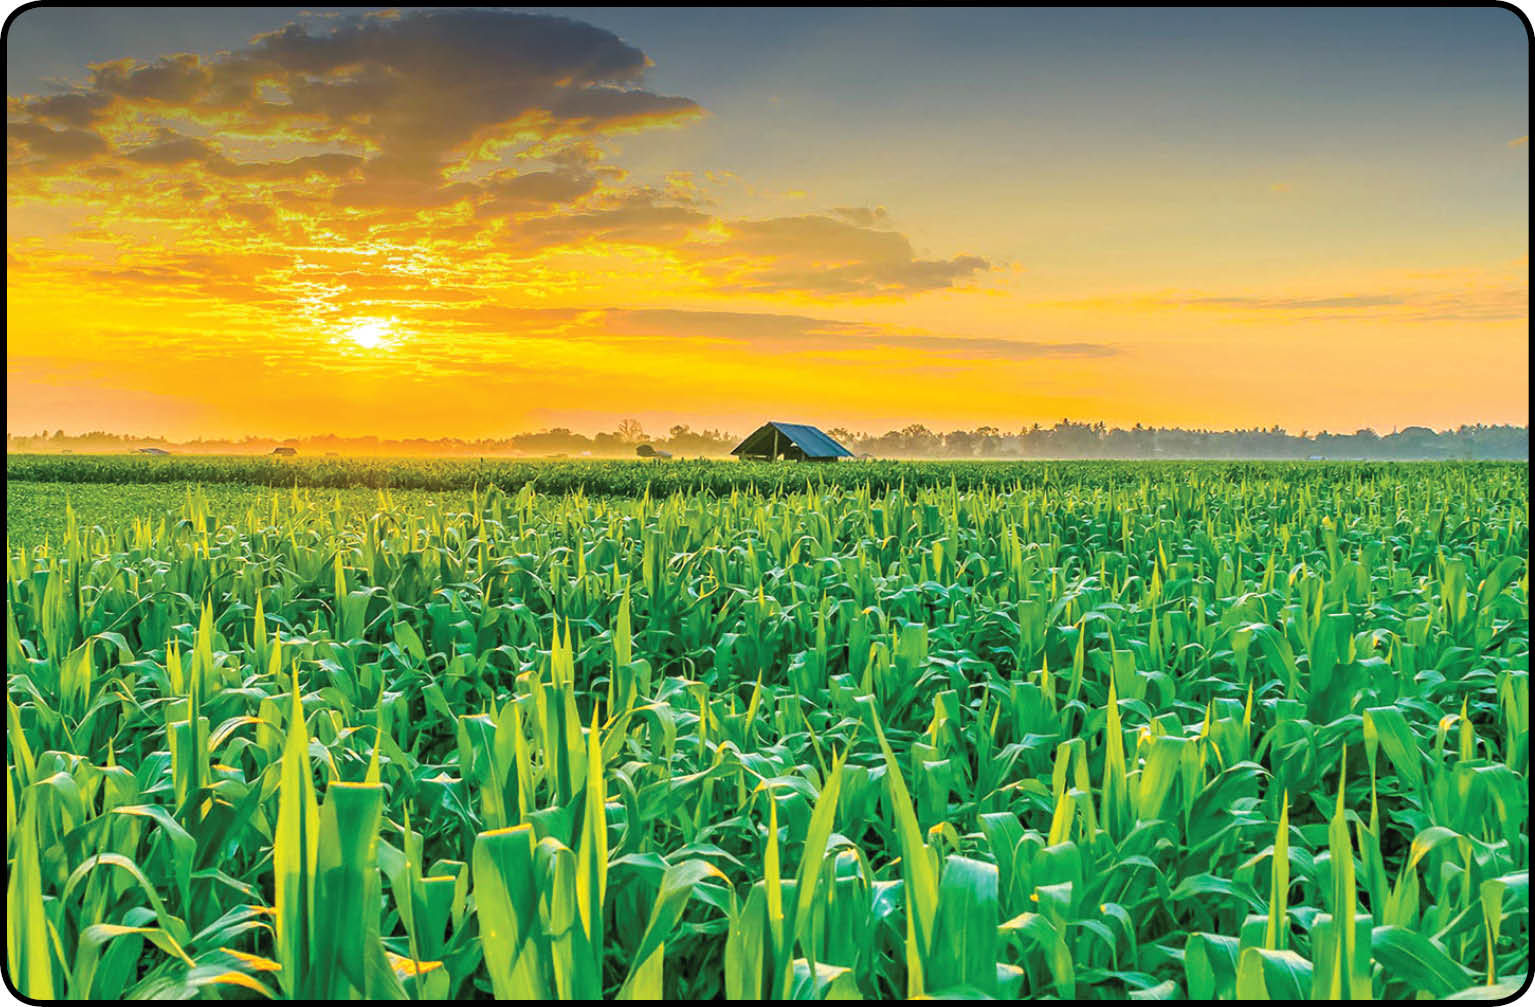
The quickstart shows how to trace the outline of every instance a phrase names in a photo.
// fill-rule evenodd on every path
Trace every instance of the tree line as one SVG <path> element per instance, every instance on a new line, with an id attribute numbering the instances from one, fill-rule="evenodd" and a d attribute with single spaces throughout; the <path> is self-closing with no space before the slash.
<path id="1" fill-rule="evenodd" d="M 1428 459 L 1481 460 L 1528 460 L 1528 426 L 1475 424 L 1439 431 L 1416 425 L 1382 435 L 1368 428 L 1349 433 L 1289 433 L 1279 427 L 1223 430 L 1136 426 L 1127 429 L 1063 420 L 1050 427 L 1035 425 L 1010 431 L 994 426 L 938 432 L 918 423 L 877 435 L 834 426 L 825 431 L 858 456 L 877 458 L 1031 459 L 1094 458 L 1393 460 Z M 331 435 L 291 438 L 198 439 L 182 442 L 97 431 L 71 435 L 59 431 L 7 436 L 7 452 L 117 453 L 151 448 L 186 454 L 262 454 L 286 446 L 308 455 L 424 455 L 442 457 L 633 457 L 641 444 L 677 457 L 726 457 L 745 435 L 674 424 L 665 434 L 649 435 L 637 420 L 624 420 L 612 431 L 588 435 L 561 427 L 483 439 L 346 437 Z"/>

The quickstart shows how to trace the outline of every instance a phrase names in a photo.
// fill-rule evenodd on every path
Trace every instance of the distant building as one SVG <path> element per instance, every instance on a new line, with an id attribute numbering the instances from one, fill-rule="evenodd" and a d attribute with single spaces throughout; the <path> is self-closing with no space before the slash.
<path id="1" fill-rule="evenodd" d="M 672 457 L 671 453 L 664 450 L 657 449 L 649 444 L 641 444 L 636 447 L 636 454 L 641 457 L 660 459 L 669 459 Z"/>
<path id="2" fill-rule="evenodd" d="M 278 446 L 273 449 L 271 455 L 288 456 L 294 456 L 298 453 L 296 448 L 287 446 Z"/>
<path id="3" fill-rule="evenodd" d="M 770 421 L 746 438 L 730 453 L 744 460 L 765 460 L 834 461 L 839 458 L 853 457 L 853 453 L 815 426 Z"/>
<path id="4" fill-rule="evenodd" d="M 164 449 L 151 447 L 137 449 L 138 453 L 157 456 L 165 456 L 171 453 Z"/>

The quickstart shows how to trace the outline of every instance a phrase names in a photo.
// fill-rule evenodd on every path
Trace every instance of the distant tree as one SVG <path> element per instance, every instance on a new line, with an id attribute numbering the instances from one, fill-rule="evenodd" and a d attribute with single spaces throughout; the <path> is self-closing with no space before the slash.
<path id="1" fill-rule="evenodd" d="M 1047 429 L 1036 423 L 1009 436 L 989 425 L 940 435 L 917 423 L 879 435 L 857 434 L 844 427 L 830 428 L 831 436 L 856 454 L 895 458 L 944 457 L 1013 458 L 1264 458 L 1528 460 L 1529 431 L 1526 426 L 1469 424 L 1440 432 L 1412 425 L 1383 436 L 1366 427 L 1349 434 L 1289 434 L 1277 425 L 1223 431 L 1135 426 L 1129 430 L 1065 419 Z M 590 437 L 563 427 L 470 441 L 453 438 L 382 439 L 374 435 L 345 437 L 333 434 L 284 440 L 249 435 L 239 439 L 195 439 L 183 442 L 96 430 L 74 435 L 45 429 L 35 434 L 7 435 L 7 449 L 12 452 L 69 450 L 76 453 L 123 451 L 151 445 L 195 453 L 267 453 L 279 443 L 313 454 L 332 450 L 352 454 L 426 454 L 446 457 L 505 454 L 631 456 L 640 443 L 683 456 L 723 458 L 740 439 L 720 430 L 695 431 L 685 424 L 672 425 L 665 441 L 652 440 L 633 419 L 619 423 L 619 430 Z"/>
<path id="2" fill-rule="evenodd" d="M 952 457 L 970 457 L 975 454 L 979 441 L 972 431 L 954 430 L 943 436 L 943 444 L 946 454 Z"/>
<path id="3" fill-rule="evenodd" d="M 895 434 L 902 453 L 914 457 L 930 456 L 937 455 L 942 442 L 940 437 L 921 424 L 910 424 Z"/>
<path id="4" fill-rule="evenodd" d="M 863 439 L 856 435 L 844 427 L 839 426 L 831 428 L 827 432 L 828 435 L 839 443 L 850 449 L 855 449 L 855 444 Z"/>

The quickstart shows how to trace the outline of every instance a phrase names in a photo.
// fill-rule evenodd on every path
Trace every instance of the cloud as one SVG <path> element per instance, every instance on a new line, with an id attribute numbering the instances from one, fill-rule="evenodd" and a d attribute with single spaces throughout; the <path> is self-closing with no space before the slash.
<path id="1" fill-rule="evenodd" d="M 609 192 L 583 207 L 523 217 L 503 231 L 499 240 L 523 254 L 556 247 L 623 246 L 664 252 L 719 293 L 764 295 L 791 294 L 813 298 L 902 296 L 959 286 L 992 268 L 987 259 L 966 255 L 943 259 L 922 259 L 915 254 L 908 237 L 896 231 L 851 223 L 841 213 L 760 219 L 734 218 L 711 213 L 688 192 L 635 189 L 624 192 Z M 508 210 L 504 197 L 481 207 L 483 215 Z M 578 183 L 550 178 L 528 188 L 538 189 Z"/>
<path id="2" fill-rule="evenodd" d="M 483 217 L 514 214 L 534 209 L 572 203 L 594 192 L 598 184 L 597 175 L 585 170 L 559 167 L 554 170 L 521 172 L 498 172 L 481 184 L 480 190 L 491 198 L 477 205 L 477 213 Z"/>
<path id="3" fill-rule="evenodd" d="M 951 287 L 990 268 L 988 261 L 976 256 L 960 256 L 949 259 L 918 259 L 907 237 L 898 232 L 850 221 L 844 211 L 836 216 L 813 215 L 723 222 L 724 239 L 709 248 L 722 262 L 713 272 L 720 278 L 722 288 L 754 292 L 796 291 L 821 295 L 853 293 L 904 294 Z"/>
<path id="4" fill-rule="evenodd" d="M 83 161 L 107 151 L 108 145 L 99 135 L 88 130 L 72 128 L 55 129 L 42 122 L 23 121 L 7 123 L 8 156 L 14 157 L 19 151 L 31 154 L 51 166 L 59 166 Z"/>
<path id="5" fill-rule="evenodd" d="M 858 227 L 872 227 L 885 224 L 888 219 L 888 213 L 884 207 L 839 207 L 832 210 L 833 214 Z"/>
<path id="6" fill-rule="evenodd" d="M 1247 295 L 1194 297 L 1161 301 L 1162 305 L 1191 306 L 1244 311 L 1293 313 L 1306 321 L 1353 320 L 1372 316 L 1410 322 L 1438 322 L 1507 321 L 1528 318 L 1528 291 L 1526 287 L 1501 281 L 1499 277 L 1483 277 L 1476 281 L 1463 276 L 1463 286 L 1457 289 L 1422 286 L 1403 292 L 1296 298 L 1278 298 Z"/>
<path id="7" fill-rule="evenodd" d="M 112 102 L 111 96 L 104 93 L 67 93 L 32 99 L 21 106 L 32 119 L 44 122 L 54 122 L 81 129 L 89 127 L 99 119 Z"/>
<path id="8" fill-rule="evenodd" d="M 200 140 L 176 134 L 165 130 L 155 142 L 123 152 L 123 156 L 138 163 L 157 166 L 176 166 L 194 162 L 202 163 L 219 157 L 210 145 Z"/>
<path id="9" fill-rule="evenodd" d="M 292 24 L 209 58 L 180 53 L 147 62 L 122 59 L 95 64 L 83 85 L 62 94 L 8 98 L 8 194 L 13 210 L 32 214 L 46 244 L 60 253 L 46 279 L 51 291 L 86 283 L 120 301 L 202 312 L 281 311 L 320 329 L 382 304 L 448 327 L 475 328 L 486 310 L 629 296 L 654 305 L 669 297 L 834 300 L 902 297 L 967 285 L 991 267 L 977 255 L 920 255 L 882 207 L 836 207 L 823 213 L 753 219 L 719 208 L 710 196 L 735 184 L 730 173 L 674 171 L 653 185 L 633 181 L 613 159 L 612 138 L 630 131 L 677 127 L 705 114 L 697 102 L 646 88 L 647 56 L 609 31 L 565 18 L 490 10 L 335 16 L 316 28 Z M 13 240 L 28 236 L 27 224 L 13 224 Z"/>
<path id="10" fill-rule="evenodd" d="M 755 351 L 805 354 L 879 350 L 905 351 L 925 357 L 956 360 L 1024 361 L 1052 358 L 1107 357 L 1119 351 L 1108 344 L 1076 342 L 1049 343 L 989 337 L 954 336 L 904 327 L 840 321 L 791 314 L 657 309 L 624 309 L 598 312 L 588 317 L 600 318 L 604 331 L 622 335 L 645 335 L 668 339 L 698 339 L 739 345 Z"/>
<path id="11" fill-rule="evenodd" d="M 659 95 L 640 86 L 648 61 L 644 54 L 603 29 L 564 18 L 490 11 L 425 11 L 394 18 L 352 17 L 317 35 L 295 24 L 258 38 L 251 46 L 206 60 L 191 54 L 168 56 L 147 64 L 124 59 L 95 65 L 83 90 L 13 103 L 34 127 L 54 121 L 74 130 L 96 130 L 96 153 L 105 153 L 109 136 L 124 132 L 134 116 L 175 117 L 226 133 L 282 136 L 289 141 L 341 145 L 373 152 L 367 167 L 429 180 L 439 177 L 446 163 L 487 141 L 617 132 L 685 121 L 703 113 L 692 99 Z M 218 154 L 216 144 L 170 135 L 150 145 L 116 151 L 145 163 L 177 164 L 210 159 Z M 14 134 L 28 153 L 47 156 L 59 143 L 35 128 Z"/>
<path id="12" fill-rule="evenodd" d="M 1403 304 L 1404 298 L 1394 295 L 1357 295 L 1350 296 L 1315 298 L 1289 298 L 1283 299 L 1252 297 L 1206 297 L 1188 299 L 1181 303 L 1238 307 L 1265 310 L 1311 310 L 1327 308 L 1364 308 Z"/>

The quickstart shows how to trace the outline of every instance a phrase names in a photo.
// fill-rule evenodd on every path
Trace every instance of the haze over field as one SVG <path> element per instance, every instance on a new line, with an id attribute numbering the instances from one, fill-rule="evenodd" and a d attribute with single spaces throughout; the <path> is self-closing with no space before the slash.
<path id="1" fill-rule="evenodd" d="M 20 16 L 8 33 L 8 431 L 104 430 L 177 439 L 312 435 L 486 438 L 554 426 L 591 434 L 632 416 L 649 428 L 749 430 L 770 416 L 869 431 L 1082 421 L 1216 429 L 1344 430 L 1528 422 L 1528 39 L 1507 9 L 1368 11 L 642 11 L 638 10 L 307 12 L 291 9 L 131 11 L 36 8 Z"/>
<path id="2" fill-rule="evenodd" d="M 991 425 L 938 432 L 916 423 L 878 434 L 833 427 L 827 435 L 860 458 L 946 459 L 1111 458 L 1402 460 L 1528 460 L 1529 427 L 1476 425 L 1438 432 L 1415 426 L 1381 435 L 1369 429 L 1348 433 L 1293 434 L 1276 428 L 1220 431 L 1136 427 L 1128 430 L 1099 424 L 1059 423 L 1007 432 Z M 678 458 L 727 458 L 743 440 L 742 434 L 677 424 L 652 434 L 632 419 L 590 437 L 562 428 L 482 439 L 345 437 L 330 435 L 282 439 L 254 436 L 235 439 L 197 439 L 187 442 L 89 432 L 73 436 L 60 431 L 6 437 L 7 456 L 151 453 L 186 455 L 266 455 L 282 450 L 313 457 L 551 458 L 630 458 L 659 450 Z M 27 461 L 8 466 L 8 477 L 27 470 Z"/>

